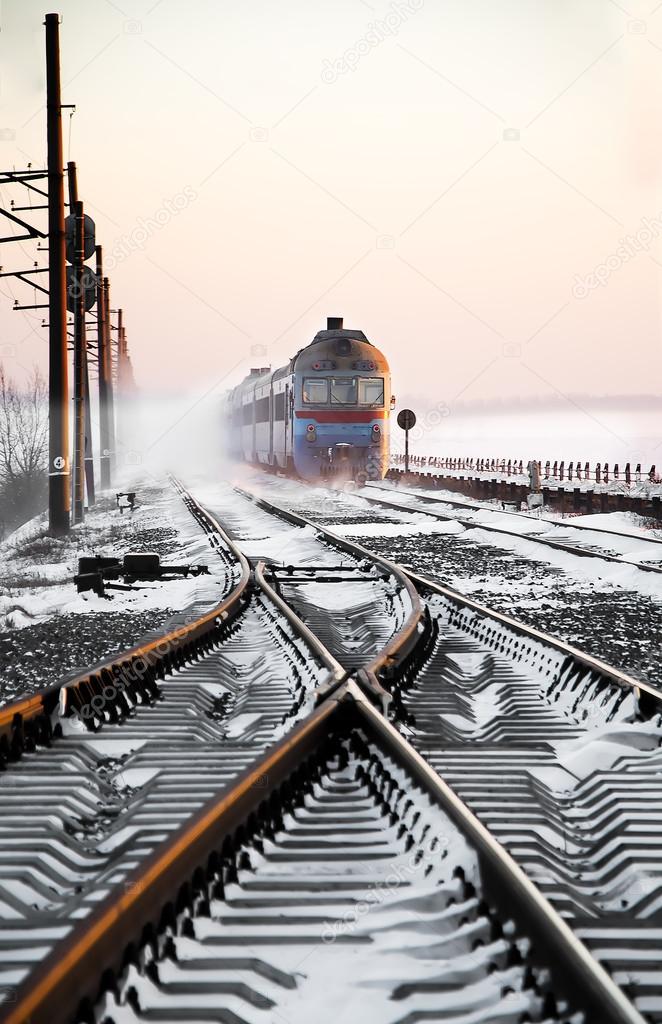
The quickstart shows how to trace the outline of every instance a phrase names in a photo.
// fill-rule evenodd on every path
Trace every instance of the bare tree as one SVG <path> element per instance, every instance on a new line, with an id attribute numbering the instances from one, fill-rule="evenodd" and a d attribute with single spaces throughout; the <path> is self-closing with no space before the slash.
<path id="1" fill-rule="evenodd" d="M 4 368 L 0 364 L 0 530 L 6 531 L 21 524 L 39 511 L 45 503 L 47 490 L 48 400 L 46 383 L 36 368 L 24 386 L 20 387 L 6 375 Z"/>

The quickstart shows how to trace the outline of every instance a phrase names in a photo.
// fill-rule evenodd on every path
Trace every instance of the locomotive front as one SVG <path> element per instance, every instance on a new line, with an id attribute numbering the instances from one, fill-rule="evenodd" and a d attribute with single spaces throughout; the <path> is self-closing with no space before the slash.
<path id="1" fill-rule="evenodd" d="M 309 345 L 298 354 L 294 361 L 293 404 L 293 455 L 296 472 L 305 479 L 317 480 L 321 478 L 348 479 L 359 481 L 382 479 L 388 470 L 389 452 L 389 414 L 391 402 L 391 386 L 389 366 L 384 355 L 369 342 L 362 331 L 344 329 L 342 318 L 328 318 L 326 330 L 320 331 Z"/>

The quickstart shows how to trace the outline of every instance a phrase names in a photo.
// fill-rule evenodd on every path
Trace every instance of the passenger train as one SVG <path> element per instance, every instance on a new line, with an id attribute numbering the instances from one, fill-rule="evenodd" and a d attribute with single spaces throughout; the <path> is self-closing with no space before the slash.
<path id="1" fill-rule="evenodd" d="M 393 404 L 389 367 L 386 358 L 366 337 L 362 331 L 345 329 L 342 318 L 327 319 L 327 329 L 319 331 L 309 345 L 299 351 L 287 365 L 273 371 L 269 368 L 253 369 L 241 383 L 222 397 L 222 415 L 231 455 L 241 460 L 282 470 L 310 481 L 329 479 L 353 480 L 358 483 L 385 477 L 389 460 L 389 414 Z"/>

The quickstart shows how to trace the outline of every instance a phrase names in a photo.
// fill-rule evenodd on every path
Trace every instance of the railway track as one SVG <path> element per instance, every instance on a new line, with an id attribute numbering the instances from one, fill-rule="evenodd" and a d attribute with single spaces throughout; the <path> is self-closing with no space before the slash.
<path id="1" fill-rule="evenodd" d="M 341 666 L 273 600 L 268 587 L 252 582 L 247 560 L 214 519 L 184 491 L 186 503 L 207 529 L 211 544 L 223 552 L 219 574 L 225 576 L 228 594 L 217 608 L 191 607 L 171 621 L 168 628 L 140 646 L 79 676 L 0 710 L 6 761 L 0 794 L 3 838 L 0 860 L 0 986 L 10 993 L 54 941 L 61 939 L 76 918 L 86 915 L 106 892 L 118 884 L 160 843 L 313 705 L 316 688 L 333 685 L 342 674 Z"/>
<path id="2" fill-rule="evenodd" d="M 96 1008 L 97 1020 L 229 1020 L 308 1019 L 317 984 L 336 1010 L 345 997 L 358 1014 L 374 1003 L 376 1020 L 438 1019 L 441 998 L 446 1020 L 569 1021 L 578 1006 L 596 1021 L 642 1019 L 577 940 L 581 936 L 650 1021 L 662 1021 L 655 960 L 660 843 L 650 807 L 659 799 L 662 694 L 546 636 L 410 573 L 265 498 L 227 489 L 189 502 L 248 574 L 246 555 L 254 565 L 253 584 L 235 617 L 210 619 L 226 631 L 189 665 L 170 663 L 158 704 L 139 706 L 128 720 L 114 721 L 98 703 L 91 724 L 102 731 L 82 733 L 86 692 L 79 686 L 56 702 L 62 716 L 78 711 L 78 733 L 60 716 L 65 734 L 48 749 L 24 755 L 5 778 L 36 769 L 34 794 L 57 769 L 68 782 L 51 786 L 67 813 L 43 798 L 22 837 L 16 808 L 6 827 L 14 847 L 3 891 L 14 898 L 0 934 L 1 983 L 17 990 L 2 1019 L 15 1022 L 28 1006 L 36 1022 L 56 1003 L 68 1021 L 84 991 L 89 1001 L 76 1019 L 91 1019 L 99 984 L 108 991 Z M 405 766 L 443 805 L 464 838 L 433 818 L 424 834 L 402 812 L 392 801 L 394 769 L 377 799 L 370 773 L 392 761 Z M 414 864 L 404 903 L 397 885 L 358 926 L 345 927 L 360 903 L 356 893 L 383 891 L 385 865 L 398 865 L 436 830 L 464 852 L 448 878 L 443 857 Z M 297 803 L 287 785 L 281 812 L 273 812 L 273 794 L 282 783 L 280 756 L 290 772 L 296 736 L 329 721 L 340 707 L 362 718 L 331 732 L 333 753 L 320 732 L 312 748 L 327 751 L 312 775 L 294 771 L 303 802 Z M 179 898 L 182 863 L 191 878 L 199 865 L 214 864 L 212 893 Z M 571 759 L 594 735 L 621 746 L 581 774 Z M 481 942 L 494 933 L 506 943 L 484 963 L 465 942 L 474 925 Z M 360 962 L 345 996 L 328 990 L 329 961 L 344 973 Z M 217 857 L 200 854 L 201 822 L 212 814 Z M 438 888 L 465 908 L 459 921 L 431 895 L 429 873 Z M 109 784 L 81 797 L 89 782 L 83 749 Z M 321 944 L 335 951 L 308 975 L 302 967 Z M 520 865 L 517 885 L 492 860 L 510 864 L 507 848 Z M 38 877 L 50 902 L 30 907 Z M 390 705 L 399 736 L 365 697 L 383 711 Z M 280 735 L 280 745 L 256 766 L 255 759 Z M 528 894 L 525 908 L 513 909 L 522 884 Z M 518 937 L 534 936 L 535 957 Z M 26 853 L 25 871 L 16 872 L 16 858 Z M 486 834 L 467 807 L 491 828 Z M 401 791 L 415 784 L 400 777 Z"/>
<path id="3" fill-rule="evenodd" d="M 40 967 L 5 1015 L 6 1024 L 103 1020 L 114 1024 L 143 1021 L 309 1021 L 312 1011 L 320 1022 L 336 1020 L 513 1022 L 520 1021 L 642 1024 L 642 1017 L 488 832 L 351 682 L 346 682 L 218 798 L 208 803 L 177 837 L 134 874 L 129 891 L 108 897 Z"/>
<path id="4" fill-rule="evenodd" d="M 0 710 L 6 767 L 0 799 L 5 840 L 0 857 L 0 987 L 10 994 L 52 944 L 61 941 L 76 918 L 85 917 L 108 891 L 124 884 L 128 874 L 214 793 L 227 784 L 342 679 L 347 672 L 281 598 L 257 564 L 253 573 L 245 556 L 215 518 L 179 485 L 183 499 L 207 532 L 211 545 L 222 552 L 220 574 L 225 578 L 227 597 L 215 608 L 192 607 L 173 619 L 167 630 L 116 659 L 109 659 L 80 675 Z M 387 573 L 367 564 L 353 567 L 334 553 L 326 557 L 327 572 L 353 573 L 370 589 L 369 600 L 356 606 L 357 621 L 375 622 L 380 599 L 393 610 L 388 628 L 374 635 L 365 656 L 374 656 L 418 620 L 413 608 L 398 599 Z M 319 544 L 309 544 L 318 556 Z"/>
<path id="5" fill-rule="evenodd" d="M 662 1000 L 650 994 L 662 988 L 662 972 L 650 968 L 661 925 L 662 885 L 656 868 L 662 849 L 654 809 L 661 795 L 662 693 L 542 633 L 488 609 L 444 587 L 407 573 L 423 600 L 430 622 L 429 631 L 403 671 L 386 662 L 376 674 L 378 683 L 390 693 L 400 726 L 433 767 L 449 782 L 515 856 L 546 895 L 599 955 L 605 955 L 623 985 L 632 984 L 655 1021 L 662 1021 Z M 368 557 L 366 550 L 264 497 L 252 496 L 258 507 L 306 531 L 313 527 L 327 544 L 354 552 L 355 558 Z M 312 602 L 297 589 L 309 585 L 305 573 L 292 581 L 276 567 L 272 571 L 294 607 L 305 616 Z M 326 630 L 332 634 L 342 632 L 342 609 Z M 626 931 L 630 946 L 618 946 L 618 935 Z"/>
<path id="6" fill-rule="evenodd" d="M 607 562 L 630 565 L 645 572 L 662 573 L 662 565 L 649 564 L 648 560 L 662 560 L 662 540 L 654 537 L 642 537 L 605 528 L 530 516 L 524 513 L 496 509 L 474 503 L 411 492 L 402 493 L 394 488 L 371 484 L 361 494 L 362 498 L 380 507 L 398 512 L 420 512 L 446 522 L 456 522 L 468 531 L 477 530 L 515 538 L 522 538 L 545 547 L 583 557 L 601 559 Z M 520 529 L 507 528 L 509 519 L 511 524 L 519 521 Z M 461 509 L 467 514 L 462 518 L 451 509 Z"/>

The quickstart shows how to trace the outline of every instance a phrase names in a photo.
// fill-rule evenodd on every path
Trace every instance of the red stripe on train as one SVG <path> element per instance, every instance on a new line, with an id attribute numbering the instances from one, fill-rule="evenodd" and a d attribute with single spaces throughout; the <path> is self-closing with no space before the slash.
<path id="1" fill-rule="evenodd" d="M 356 410 L 352 411 L 348 410 L 337 411 L 305 410 L 297 410 L 294 415 L 300 419 L 310 419 L 320 423 L 329 423 L 348 422 L 367 423 L 374 419 L 382 419 L 386 418 L 386 410 L 378 410 L 363 411 Z"/>

